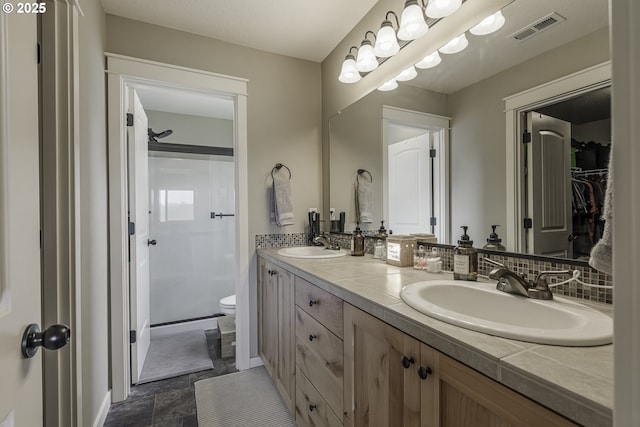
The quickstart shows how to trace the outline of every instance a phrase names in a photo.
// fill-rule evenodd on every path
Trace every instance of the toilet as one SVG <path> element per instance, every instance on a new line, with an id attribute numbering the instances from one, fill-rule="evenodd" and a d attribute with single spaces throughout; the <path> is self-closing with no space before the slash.
<path id="1" fill-rule="evenodd" d="M 236 304 L 236 295 L 233 295 L 222 298 L 220 301 L 220 309 L 223 314 L 232 318 L 235 318 Z"/>

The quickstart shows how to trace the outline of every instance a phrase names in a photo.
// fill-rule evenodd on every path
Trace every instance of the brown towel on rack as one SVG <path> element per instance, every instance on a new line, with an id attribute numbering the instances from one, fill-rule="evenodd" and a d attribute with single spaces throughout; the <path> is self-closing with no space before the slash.
<path id="1" fill-rule="evenodd" d="M 290 177 L 286 176 L 286 173 L 281 170 L 275 170 L 272 172 L 273 182 L 271 196 L 271 210 L 270 214 L 271 218 L 271 223 L 280 226 L 292 225 L 295 223 L 293 210 L 293 206 L 291 186 Z"/>

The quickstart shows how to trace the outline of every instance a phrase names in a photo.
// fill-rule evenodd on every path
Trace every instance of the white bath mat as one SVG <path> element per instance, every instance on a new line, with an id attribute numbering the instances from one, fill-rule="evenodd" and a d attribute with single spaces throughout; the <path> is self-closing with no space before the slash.
<path id="1" fill-rule="evenodd" d="M 289 412 L 263 366 L 252 369 L 195 382 L 195 389 L 198 423 L 199 427 L 281 427 L 296 426 L 293 416 Z"/>
<path id="2" fill-rule="evenodd" d="M 138 384 L 169 378 L 213 368 L 213 363 L 208 352 L 206 337 L 203 330 L 194 330 L 151 339 L 150 347 L 142 370 Z"/>

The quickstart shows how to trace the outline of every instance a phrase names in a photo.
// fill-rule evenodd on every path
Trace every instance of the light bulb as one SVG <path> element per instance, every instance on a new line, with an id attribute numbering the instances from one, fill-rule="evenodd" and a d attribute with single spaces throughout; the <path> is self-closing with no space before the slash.
<path id="1" fill-rule="evenodd" d="M 357 70 L 361 72 L 369 72 L 375 70 L 378 66 L 378 62 L 374 53 L 371 43 L 368 39 L 364 39 L 362 43 L 357 55 L 356 64 Z"/>
<path id="2" fill-rule="evenodd" d="M 442 18 L 446 16 L 450 15 L 456 11 L 460 8 L 462 1 L 460 0 L 430 0 L 427 6 L 425 11 L 426 15 L 432 18 Z"/>
<path id="3" fill-rule="evenodd" d="M 426 23 L 422 9 L 418 4 L 416 0 L 409 0 L 405 3 L 405 7 L 402 13 L 400 23 L 400 27 L 398 31 L 398 38 L 405 41 L 414 40 L 426 34 L 428 27 Z"/>
<path id="4" fill-rule="evenodd" d="M 340 74 L 338 80 L 344 83 L 354 83 L 360 80 L 361 77 L 356 67 L 356 62 L 354 56 L 348 53 L 342 65 Z"/>
<path id="5" fill-rule="evenodd" d="M 434 51 L 434 52 L 424 57 L 422 60 L 415 64 L 416 67 L 421 69 L 425 69 L 432 68 L 436 66 L 441 63 L 441 58 L 438 52 L 439 51 Z"/>
<path id="6" fill-rule="evenodd" d="M 460 52 L 465 49 L 468 45 L 468 41 L 466 37 L 465 32 L 450 41 L 438 50 L 439 52 L 445 54 L 452 54 Z"/>
<path id="7" fill-rule="evenodd" d="M 399 86 L 395 79 L 393 79 L 384 83 L 376 89 L 382 91 L 390 91 L 395 89 Z"/>
<path id="8" fill-rule="evenodd" d="M 395 33 L 390 20 L 385 20 L 382 25 L 376 37 L 376 42 L 374 48 L 374 53 L 376 57 L 384 58 L 392 56 L 399 52 L 400 48 Z"/>
<path id="9" fill-rule="evenodd" d="M 411 80 L 417 76 L 417 72 L 414 66 L 410 66 L 410 67 L 402 71 L 399 75 L 395 77 L 395 80 L 400 81 L 407 81 Z"/>
<path id="10" fill-rule="evenodd" d="M 484 19 L 478 24 L 469 30 L 472 34 L 477 35 L 487 35 L 499 30 L 505 24 L 505 19 L 501 11 L 496 12 L 496 13 L 489 16 Z"/>

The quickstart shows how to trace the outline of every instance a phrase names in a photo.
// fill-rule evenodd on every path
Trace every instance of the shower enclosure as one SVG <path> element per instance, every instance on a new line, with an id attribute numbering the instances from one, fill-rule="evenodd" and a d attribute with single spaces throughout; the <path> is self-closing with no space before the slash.
<path id="1" fill-rule="evenodd" d="M 151 325 L 155 326 L 211 317 L 219 312 L 219 299 L 235 293 L 234 273 L 233 268 L 235 263 L 234 172 L 233 156 L 149 151 L 150 228 L 150 288 Z"/>

